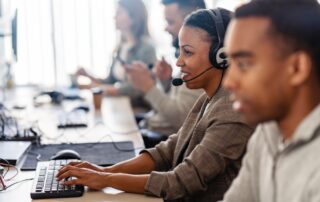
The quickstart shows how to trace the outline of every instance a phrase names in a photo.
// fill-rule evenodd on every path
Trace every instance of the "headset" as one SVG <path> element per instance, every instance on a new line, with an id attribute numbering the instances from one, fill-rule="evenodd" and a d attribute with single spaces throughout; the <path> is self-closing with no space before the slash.
<path id="1" fill-rule="evenodd" d="M 225 49 L 223 46 L 223 41 L 225 34 L 226 31 L 224 26 L 223 21 L 222 15 L 219 8 L 218 9 L 214 9 L 206 10 L 209 15 L 211 18 L 215 23 L 215 25 L 217 33 L 218 40 L 218 44 L 216 45 L 212 43 L 212 44 L 209 51 L 209 59 L 214 68 L 225 70 L 229 65 L 228 59 L 225 53 Z"/>
<path id="2" fill-rule="evenodd" d="M 177 86 L 179 86 L 183 84 L 183 82 L 188 82 L 193 80 L 201 76 L 212 68 L 212 67 L 220 70 L 224 71 L 229 65 L 228 59 L 225 53 L 225 49 L 223 46 L 223 41 L 225 34 L 225 28 L 223 23 L 223 19 L 221 13 L 219 9 L 216 9 L 212 10 L 205 10 L 209 15 L 211 19 L 215 22 L 216 30 L 217 32 L 218 44 L 214 44 L 213 41 L 210 48 L 208 57 L 212 66 L 206 69 L 199 74 L 194 77 L 190 79 L 185 81 L 180 78 L 174 78 L 172 81 L 172 85 Z"/>

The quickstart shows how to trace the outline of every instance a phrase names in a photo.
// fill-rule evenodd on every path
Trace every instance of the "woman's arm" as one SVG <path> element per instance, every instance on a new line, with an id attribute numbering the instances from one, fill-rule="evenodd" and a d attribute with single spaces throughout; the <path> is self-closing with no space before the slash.
<path id="1" fill-rule="evenodd" d="M 126 161 L 121 162 L 109 167 L 104 168 L 103 171 L 105 172 L 118 173 L 137 174 L 148 174 L 155 169 L 155 162 L 151 156 L 147 153 L 143 153 L 138 156 L 133 158 Z"/>
<path id="2" fill-rule="evenodd" d="M 95 171 L 99 172 L 116 173 L 140 174 L 147 174 L 154 170 L 155 168 L 155 162 L 151 156 L 147 153 L 143 153 L 138 156 L 128 160 L 124 161 L 123 161 L 112 166 L 106 167 L 102 167 L 91 163 L 86 161 L 78 162 L 72 162 L 68 164 L 69 166 L 73 167 L 89 169 Z M 68 171 L 66 170 L 65 167 L 60 170 L 59 175 L 63 173 Z"/>
<path id="3" fill-rule="evenodd" d="M 146 173 L 150 173 L 155 167 L 155 162 L 148 153 L 143 153 L 138 156 L 132 159 L 122 162 L 110 167 L 105 168 L 101 170 L 96 167 L 98 169 L 91 169 L 90 164 L 86 163 L 82 163 L 68 165 L 62 168 L 59 172 L 57 176 L 58 180 L 62 180 L 69 177 L 73 176 L 77 178 L 77 179 L 66 181 L 63 183 L 67 185 L 79 184 L 87 186 L 93 189 L 101 189 L 107 187 L 111 187 L 128 192 L 137 193 L 144 193 L 144 188 L 149 178 L 149 174 L 143 174 Z"/>
<path id="4" fill-rule="evenodd" d="M 111 187 L 128 192 L 135 193 L 145 193 L 144 188 L 148 180 L 149 175 L 137 175 L 118 173 L 113 173 L 101 172 L 85 168 L 81 168 L 69 165 L 67 165 L 59 172 L 57 176 L 57 180 L 61 181 L 64 179 L 71 177 L 77 177 L 71 180 L 63 181 L 63 184 L 68 185 L 83 185 L 93 189 L 98 189 L 96 190 L 102 189 L 106 187 Z"/>

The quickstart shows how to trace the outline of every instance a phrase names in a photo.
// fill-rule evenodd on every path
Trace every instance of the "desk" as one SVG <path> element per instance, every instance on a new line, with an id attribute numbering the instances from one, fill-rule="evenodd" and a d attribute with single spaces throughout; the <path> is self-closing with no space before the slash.
<path id="1" fill-rule="evenodd" d="M 55 122 L 55 115 L 61 108 L 49 106 L 51 107 L 31 108 L 32 112 L 33 118 L 38 119 L 40 127 L 45 133 L 48 138 L 43 138 L 43 143 L 54 143 L 71 142 L 75 143 L 103 141 L 103 142 L 110 141 L 110 135 L 114 141 L 124 141 L 128 140 L 133 141 L 134 147 L 142 149 L 144 146 L 142 138 L 138 130 L 128 98 L 124 97 L 117 97 L 115 98 L 104 98 L 102 106 L 101 112 L 97 112 L 91 110 L 89 129 L 75 130 L 66 131 L 67 135 L 64 135 L 60 138 L 55 139 L 58 133 Z M 109 188 L 107 188 L 101 191 L 86 191 L 82 197 L 39 200 L 33 200 L 38 202 L 45 201 L 57 202 L 68 201 L 76 201 L 105 202 L 110 201 L 114 202 L 119 201 L 156 202 L 163 201 L 160 198 L 150 197 L 138 194 L 132 194 Z M 30 194 L 32 183 L 32 181 L 28 181 L 17 184 L 6 191 L 0 193 L 0 201 L 26 202 L 31 201 Z M 25 179 L 34 177 L 34 171 L 32 172 L 20 172 L 14 180 L 8 184 Z M 25 91 L 16 91 L 14 97 L 20 98 L 30 96 L 30 92 L 26 93 Z M 116 131 L 120 133 L 126 133 L 129 131 L 131 132 L 127 134 L 113 134 L 112 131 Z M 97 124 L 101 121 L 106 124 Z"/>

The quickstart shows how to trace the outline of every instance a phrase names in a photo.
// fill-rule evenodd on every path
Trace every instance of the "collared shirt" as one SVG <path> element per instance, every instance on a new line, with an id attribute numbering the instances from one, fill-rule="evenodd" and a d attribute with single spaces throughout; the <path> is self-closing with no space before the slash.
<path id="1" fill-rule="evenodd" d="M 320 103 L 300 124 L 296 129 L 291 139 L 283 143 L 283 138 L 278 126 L 275 122 L 270 122 L 259 125 L 248 145 L 248 149 L 242 164 L 243 165 L 238 176 L 224 197 L 224 202 L 231 202 L 235 201 L 240 202 L 320 202 L 320 191 L 319 193 L 320 182 Z"/>

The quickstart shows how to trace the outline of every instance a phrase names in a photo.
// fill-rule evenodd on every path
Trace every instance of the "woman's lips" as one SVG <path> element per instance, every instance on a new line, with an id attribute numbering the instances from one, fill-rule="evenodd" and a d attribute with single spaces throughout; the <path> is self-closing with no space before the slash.
<path id="1" fill-rule="evenodd" d="M 188 80 L 189 73 L 183 72 L 181 72 L 181 76 L 182 80 L 185 80 L 183 81 Z"/>

